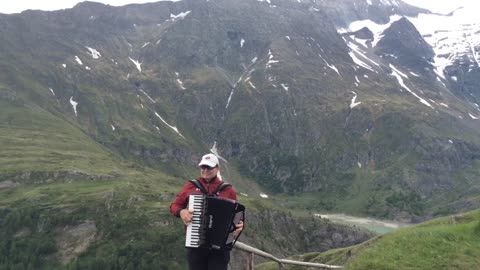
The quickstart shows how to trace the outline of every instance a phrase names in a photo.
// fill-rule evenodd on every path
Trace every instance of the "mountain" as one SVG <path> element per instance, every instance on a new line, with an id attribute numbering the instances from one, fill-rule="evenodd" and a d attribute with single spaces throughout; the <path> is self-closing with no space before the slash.
<path id="1" fill-rule="evenodd" d="M 204 152 L 214 152 L 222 158 L 222 175 L 254 206 L 266 200 L 297 212 L 341 212 L 414 222 L 479 207 L 480 203 L 480 115 L 478 85 L 478 42 L 475 24 L 461 25 L 463 32 L 453 40 L 443 27 L 427 32 L 420 27 L 437 18 L 456 21 L 462 10 L 441 16 L 396 0 L 337 1 L 303 0 L 234 1 L 230 0 L 185 0 L 116 7 L 85 1 L 70 9 L 47 12 L 31 10 L 12 15 L 0 14 L 0 186 L 2 214 L 0 220 L 12 220 L 6 228 L 13 228 L 26 214 L 26 228 L 10 231 L 7 235 L 35 235 L 46 256 L 61 245 L 58 232 L 69 226 L 99 232 L 89 235 L 92 242 L 78 244 L 88 247 L 79 263 L 84 268 L 96 258 L 94 248 L 129 258 L 141 258 L 123 240 L 140 238 L 137 248 L 146 252 L 160 249 L 150 239 L 169 244 L 167 233 L 182 234 L 168 214 L 168 203 L 187 178 L 195 177 L 196 163 Z M 180 257 L 165 267 L 182 268 Z M 48 233 L 38 227 L 48 220 Z M 4 250 L 11 250 L 14 240 L 10 239 Z M 155 260 L 143 258 L 145 266 Z M 118 266 L 127 267 L 128 263 L 118 261 Z M 165 256 L 174 256 L 173 248 Z"/>
<path id="2" fill-rule="evenodd" d="M 474 54 L 465 56 L 471 62 L 453 61 L 443 71 L 437 64 L 443 56 L 415 27 L 415 16 L 438 16 L 398 1 L 341 1 L 335 4 L 327 1 L 247 1 L 240 3 L 225 0 L 164 2 L 114 7 L 86 1 L 71 9 L 49 12 L 33 11 L 1 16 L 2 72 L 1 84 L 4 121 L 10 123 L 3 132 L 20 132 L 31 125 L 15 118 L 35 114 L 34 123 L 49 122 L 38 127 L 46 138 L 52 138 L 51 132 L 70 137 L 64 127 L 73 128 L 87 140 L 99 147 L 98 160 L 126 160 L 184 176 L 201 152 L 213 148 L 224 158 L 238 177 L 255 179 L 267 191 L 294 194 L 317 192 L 332 209 L 400 219 L 422 218 L 440 211 L 456 211 L 478 203 L 461 194 L 478 194 L 478 111 L 475 89 L 478 65 Z M 13 151 L 24 167 L 11 166 L 2 173 L 4 179 L 14 181 L 42 181 L 61 171 L 104 177 L 122 174 L 114 165 L 91 167 L 79 161 L 77 167 L 50 163 L 52 155 L 64 155 L 66 148 L 56 144 L 35 154 L 50 165 L 44 166 L 25 151 L 3 149 L 5 157 Z M 472 70 L 454 80 L 448 73 L 463 71 L 467 67 Z M 35 151 L 44 142 L 34 139 L 26 146 Z M 353 34 L 364 27 L 367 36 L 358 38 Z M 73 152 L 71 160 L 83 160 L 85 155 Z M 23 143 L 4 141 L 14 148 Z M 51 122 L 59 123 L 59 127 L 50 127 Z M 360 200 L 358 193 L 369 195 Z"/>
<path id="3" fill-rule="evenodd" d="M 417 18 L 412 18 L 412 22 L 417 26 L 422 35 L 435 51 L 435 57 L 434 61 L 439 77 L 448 81 L 449 87 L 456 95 L 461 97 L 466 100 L 478 110 L 478 91 L 476 91 L 474 85 L 478 83 L 478 66 L 480 62 L 478 29 L 479 23 L 473 10 L 466 6 L 453 11 L 446 16 L 437 14 L 423 14 Z M 435 29 L 427 25 L 436 25 Z M 424 22 L 431 22 L 427 24 Z"/>
<path id="4" fill-rule="evenodd" d="M 446 15 L 422 13 L 415 17 L 400 17 L 396 15 L 392 16 L 389 24 L 382 25 L 369 20 L 355 21 L 351 23 L 347 29 L 340 29 L 341 34 L 350 36 L 357 31 L 368 29 L 373 36 L 361 39 L 353 37 L 357 43 L 369 48 L 373 45 L 374 53 L 384 59 L 388 59 L 391 75 L 395 77 L 402 89 L 412 94 L 421 103 L 430 108 L 441 106 L 447 109 L 446 113 L 459 119 L 465 119 L 478 120 L 478 107 L 476 93 L 470 86 L 476 84 L 475 75 L 478 71 L 477 54 L 476 47 L 478 43 L 472 30 L 478 24 L 473 16 L 467 16 L 461 9 Z M 425 153 L 433 163 L 441 162 L 441 166 L 421 164 L 416 164 L 416 171 L 437 171 L 444 175 L 453 170 L 451 162 L 460 156 L 454 158 L 448 154 L 441 154 L 447 149 L 445 144 L 435 146 L 435 151 L 428 141 L 416 149 L 427 147 Z M 430 192 L 430 187 L 435 186 L 445 190 L 453 187 L 450 181 L 442 181 L 443 176 L 438 175 L 436 184 L 427 181 L 414 188 L 418 190 L 424 190 L 423 195 Z M 476 167 L 476 162 L 469 162 L 477 159 L 475 150 L 466 156 L 467 162 L 462 159 L 453 162 L 459 164 L 471 163 Z M 471 205 L 469 200 L 464 201 L 460 200 L 447 205 L 441 212 L 463 205 Z M 456 126 L 452 122 L 440 120 L 439 134 L 448 134 L 440 131 L 447 127 Z M 459 114 L 452 111 L 453 106 L 457 106 L 461 103 L 465 104 L 465 110 L 463 114 Z M 426 90 L 430 88 L 432 84 L 444 90 L 431 92 L 429 99 L 421 96 L 429 96 Z M 475 185 L 476 176 L 472 175 L 466 177 L 468 185 Z M 460 84 L 455 74 L 449 74 L 455 70 L 463 74 Z M 365 67 L 375 66 L 365 60 L 359 64 Z M 465 129 L 475 129 L 476 123 L 472 122 L 473 126 Z M 408 176 L 412 178 L 407 185 L 411 185 L 415 177 Z M 434 203 L 443 203 L 445 197 Z M 455 144 L 453 140 L 448 139 L 448 143 Z M 473 194 L 477 191 L 467 191 L 467 193 Z M 435 100 L 440 96 L 443 101 Z M 457 183 L 465 181 L 457 179 Z M 398 67 L 405 68 L 402 72 Z M 423 182 L 427 178 L 421 177 Z M 412 84 L 406 83 L 407 79 Z M 450 159 L 445 163 L 445 158 Z"/>

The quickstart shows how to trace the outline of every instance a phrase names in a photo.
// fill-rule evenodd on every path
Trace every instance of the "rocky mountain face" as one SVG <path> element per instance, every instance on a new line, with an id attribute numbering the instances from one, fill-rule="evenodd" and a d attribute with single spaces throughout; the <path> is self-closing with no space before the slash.
<path id="1" fill-rule="evenodd" d="M 433 50 L 427 42 L 422 37 L 415 27 L 407 18 L 403 17 L 397 21 L 393 22 L 390 27 L 383 31 L 384 36 L 378 43 L 376 49 L 376 53 L 382 55 L 393 55 L 397 58 L 400 65 L 410 67 L 414 70 L 420 71 L 431 66 L 435 54 Z"/>
<path id="2" fill-rule="evenodd" d="M 426 36 L 417 29 L 414 19 L 430 13 L 395 0 L 347 0 L 343 1 L 317 0 L 244 0 L 185 0 L 115 7 L 85 1 L 71 9 L 51 12 L 29 11 L 14 15 L 0 15 L 0 103 L 2 144 L 0 164 L 3 168 L 0 181 L 37 182 L 30 175 L 47 175 L 38 181 L 59 180 L 53 176 L 68 173 L 104 178 L 122 175 L 124 166 L 145 165 L 178 177 L 184 175 L 203 152 L 211 150 L 221 156 L 237 177 L 254 179 L 268 193 L 317 194 L 319 208 L 331 211 L 344 211 L 410 221 L 479 206 L 480 114 L 478 84 L 478 43 L 472 44 L 470 56 L 461 57 L 442 68 L 437 64 L 442 57 Z M 11 133 L 16 139 L 6 138 Z"/>

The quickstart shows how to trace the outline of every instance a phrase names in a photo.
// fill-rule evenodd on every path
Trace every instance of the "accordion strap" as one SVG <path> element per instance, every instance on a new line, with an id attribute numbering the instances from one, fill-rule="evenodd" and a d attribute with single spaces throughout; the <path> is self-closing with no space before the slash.
<path id="1" fill-rule="evenodd" d="M 228 187 L 232 185 L 231 184 L 224 182 L 221 183 L 213 193 L 209 194 L 208 193 L 204 186 L 196 179 L 189 180 L 189 182 L 190 182 L 198 188 L 203 194 L 208 195 L 212 195 L 216 196 L 217 194 L 218 193 L 222 191 Z"/>

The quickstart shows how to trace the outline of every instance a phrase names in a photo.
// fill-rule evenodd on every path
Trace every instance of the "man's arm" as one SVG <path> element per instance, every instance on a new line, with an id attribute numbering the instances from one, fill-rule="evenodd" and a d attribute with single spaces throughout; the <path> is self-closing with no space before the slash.
<path id="1" fill-rule="evenodd" d="M 174 200 L 171 204 L 170 207 L 170 211 L 173 215 L 177 217 L 181 217 L 180 214 L 181 210 L 185 209 L 187 207 L 188 199 L 188 195 L 189 197 L 188 191 L 190 183 L 188 181 L 177 195 Z"/>

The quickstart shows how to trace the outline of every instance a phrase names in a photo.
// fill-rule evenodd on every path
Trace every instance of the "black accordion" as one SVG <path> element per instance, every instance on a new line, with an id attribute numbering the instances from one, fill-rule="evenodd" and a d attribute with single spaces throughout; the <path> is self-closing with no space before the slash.
<path id="1" fill-rule="evenodd" d="M 245 213 L 245 207 L 237 202 L 233 200 L 197 194 L 194 194 L 189 196 L 189 209 L 193 210 L 192 222 L 187 227 L 185 246 L 193 248 L 205 248 L 221 250 L 228 250 L 232 249 L 240 234 L 235 237 L 233 234 L 236 228 L 235 224 L 244 221 Z"/>

